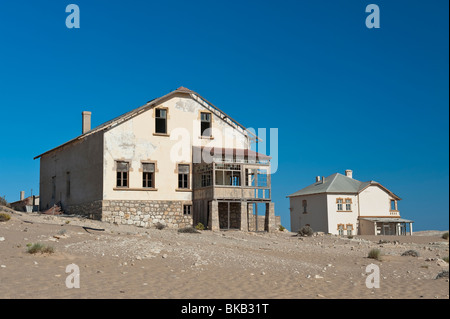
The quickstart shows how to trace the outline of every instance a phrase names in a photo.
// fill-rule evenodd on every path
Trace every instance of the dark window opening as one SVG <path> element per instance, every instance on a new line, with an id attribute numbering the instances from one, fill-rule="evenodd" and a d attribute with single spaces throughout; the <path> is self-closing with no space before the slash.
<path id="1" fill-rule="evenodd" d="M 192 209 L 192 205 L 184 205 L 183 208 L 183 214 L 186 215 L 191 215 Z"/>
<path id="2" fill-rule="evenodd" d="M 166 134 L 167 134 L 167 111 L 164 109 L 156 109 L 155 112 L 155 133 Z"/>
<path id="3" fill-rule="evenodd" d="M 209 129 L 211 128 L 211 113 L 201 113 L 201 136 L 211 136 L 211 133 Z"/>

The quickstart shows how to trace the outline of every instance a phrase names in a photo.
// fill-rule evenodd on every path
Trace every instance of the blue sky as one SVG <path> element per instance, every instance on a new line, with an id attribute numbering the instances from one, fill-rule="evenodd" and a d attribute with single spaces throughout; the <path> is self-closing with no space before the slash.
<path id="1" fill-rule="evenodd" d="M 273 198 L 277 215 L 281 216 L 283 225 L 289 227 L 289 202 L 286 196 L 314 182 L 316 175 L 326 176 L 352 168 L 356 179 L 363 181 L 376 180 L 403 198 L 399 205 L 402 217 L 415 220 L 415 230 L 435 229 L 446 230 L 449 226 L 449 66 L 448 1 L 331 1 L 147 1 L 77 0 L 67 1 L 1 0 L 0 5 L 0 105 L 2 112 L 0 130 L 0 195 L 11 201 L 18 200 L 20 190 L 37 194 L 39 186 L 39 162 L 34 157 L 81 134 L 81 110 L 92 110 L 92 125 L 96 126 L 181 86 L 187 87 L 199 93 L 247 127 L 260 128 L 278 128 L 278 171 L 272 176 Z M 78 4 L 81 14 L 80 29 L 68 29 L 65 24 L 66 16 L 65 7 L 71 3 Z M 372 2 L 380 7 L 381 29 L 367 29 L 365 7 Z"/>

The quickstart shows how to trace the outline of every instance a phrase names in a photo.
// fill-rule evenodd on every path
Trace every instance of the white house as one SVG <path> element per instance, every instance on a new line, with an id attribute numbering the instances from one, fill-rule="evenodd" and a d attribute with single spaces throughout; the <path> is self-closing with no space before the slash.
<path id="1" fill-rule="evenodd" d="M 399 197 L 382 185 L 374 181 L 361 182 L 353 178 L 352 170 L 346 170 L 344 175 L 336 173 L 326 177 L 316 177 L 316 182 L 288 196 L 290 200 L 291 231 L 297 231 L 302 227 L 308 225 L 314 230 L 344 236 L 357 235 L 406 235 L 407 229 L 409 223 L 409 234 L 412 234 L 412 221 L 401 218 L 398 206 Z"/>

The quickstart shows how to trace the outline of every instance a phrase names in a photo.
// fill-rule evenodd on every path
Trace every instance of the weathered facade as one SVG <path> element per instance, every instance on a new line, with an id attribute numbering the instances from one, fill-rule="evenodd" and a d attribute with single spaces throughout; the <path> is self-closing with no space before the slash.
<path id="1" fill-rule="evenodd" d="M 274 205 L 271 201 L 270 170 L 270 157 L 250 151 L 251 143 L 259 139 L 244 127 L 195 92 L 182 87 L 135 110 L 90 130 L 90 112 L 83 112 L 83 135 L 36 157 L 40 159 L 40 207 L 42 211 L 58 202 L 66 212 L 80 214 L 109 222 L 149 227 L 161 223 L 173 228 L 195 225 L 200 222 L 212 229 L 232 229 L 251 230 L 253 226 L 248 223 L 253 213 L 252 205 L 265 204 L 265 230 L 271 230 L 277 227 L 274 212 Z"/>
<path id="2" fill-rule="evenodd" d="M 412 233 L 412 221 L 401 218 L 398 206 L 399 197 L 377 182 L 361 182 L 353 179 L 353 174 L 351 170 L 347 170 L 345 176 L 338 173 L 325 177 L 316 177 L 316 183 L 288 196 L 290 200 L 291 226 L 291 231 L 297 231 L 302 227 L 308 225 L 314 230 L 343 236 L 360 235 L 406 235 L 409 223 L 409 233 Z"/>

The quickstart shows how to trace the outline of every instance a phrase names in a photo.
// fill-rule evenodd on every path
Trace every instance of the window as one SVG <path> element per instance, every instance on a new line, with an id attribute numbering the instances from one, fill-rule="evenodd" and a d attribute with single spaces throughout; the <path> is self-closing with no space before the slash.
<path id="1" fill-rule="evenodd" d="M 236 186 L 241 186 L 241 166 L 238 164 L 217 164 L 216 167 L 215 178 L 216 176 L 215 184 L 217 185 Z"/>
<path id="2" fill-rule="evenodd" d="M 352 236 L 353 225 L 349 224 L 348 224 L 346 228 L 347 230 L 347 234 L 348 236 Z"/>
<path id="3" fill-rule="evenodd" d="M 268 186 L 267 175 L 267 170 L 262 169 L 258 169 L 257 173 L 258 173 L 257 177 L 258 187 L 266 187 Z"/>
<path id="4" fill-rule="evenodd" d="M 129 163 L 127 162 L 119 161 L 117 162 L 116 163 L 117 179 L 116 186 L 119 187 L 128 187 L 128 181 Z"/>
<path id="5" fill-rule="evenodd" d="M 207 113 L 201 112 L 201 136 L 207 136 L 207 137 L 211 136 L 211 133 L 209 129 L 211 128 L 211 113 Z"/>
<path id="6" fill-rule="evenodd" d="M 351 208 L 352 200 L 350 198 L 346 198 L 348 199 L 345 199 L 346 209 L 346 211 L 350 211 L 353 209 Z"/>
<path id="7" fill-rule="evenodd" d="M 396 211 L 397 209 L 397 204 L 395 200 L 391 200 L 390 202 L 391 206 L 390 210 L 392 211 Z"/>
<path id="8" fill-rule="evenodd" d="M 337 211 L 343 211 L 343 200 L 342 198 L 338 198 L 336 201 L 337 205 Z"/>
<path id="9" fill-rule="evenodd" d="M 163 134 L 167 134 L 167 110 L 165 109 L 161 109 L 157 108 L 156 110 L 155 108 L 155 133 Z"/>
<path id="10" fill-rule="evenodd" d="M 344 225 L 340 224 L 338 226 L 338 233 L 340 236 L 344 236 Z"/>
<path id="11" fill-rule="evenodd" d="M 186 215 L 191 215 L 192 211 L 192 205 L 184 205 L 183 208 L 183 214 Z"/>
<path id="12" fill-rule="evenodd" d="M 201 187 L 204 187 L 211 186 L 211 174 L 202 174 L 201 177 Z"/>
<path id="13" fill-rule="evenodd" d="M 142 163 L 143 179 L 143 183 L 142 187 L 145 188 L 154 188 L 155 186 L 155 164 L 153 163 Z"/>
<path id="14" fill-rule="evenodd" d="M 307 200 L 303 200 L 302 202 L 303 210 L 303 214 L 307 214 Z"/>
<path id="15" fill-rule="evenodd" d="M 70 195 L 70 172 L 67 172 L 66 175 L 66 196 L 69 197 Z"/>
<path id="16" fill-rule="evenodd" d="M 181 189 L 188 189 L 190 185 L 189 184 L 189 178 L 190 168 L 189 164 L 179 164 L 178 167 L 178 188 Z"/>

